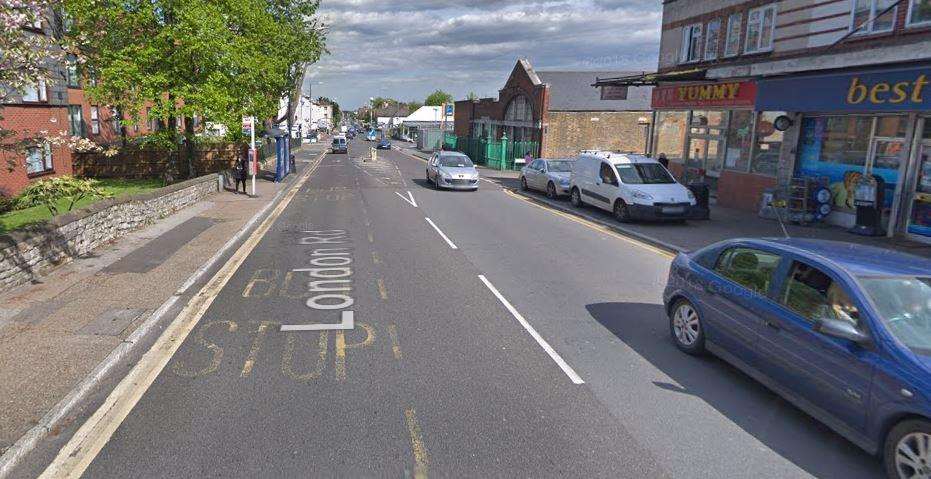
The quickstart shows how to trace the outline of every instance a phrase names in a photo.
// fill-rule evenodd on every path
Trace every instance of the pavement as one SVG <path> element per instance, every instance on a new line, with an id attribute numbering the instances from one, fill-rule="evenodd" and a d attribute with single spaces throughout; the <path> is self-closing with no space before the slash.
<path id="1" fill-rule="evenodd" d="M 481 176 L 496 182 L 506 189 L 531 199 L 536 202 L 608 227 L 618 232 L 672 252 L 693 251 L 716 242 L 737 237 L 782 237 L 786 235 L 777 221 L 761 218 L 752 212 L 716 205 L 712 205 L 712 216 L 710 220 L 696 220 L 683 223 L 659 222 L 640 222 L 619 224 L 610 213 L 593 207 L 577 208 L 571 206 L 567 197 L 554 200 L 547 198 L 545 193 L 537 191 L 520 191 L 519 172 L 507 170 L 501 171 L 479 166 Z M 931 257 L 931 245 L 902 238 L 868 237 L 852 234 L 842 228 L 822 223 L 817 223 L 806 226 L 786 222 L 786 231 L 793 237 L 840 241 L 867 245 L 896 250 L 924 257 Z M 428 159 L 430 154 L 418 151 L 412 144 L 400 143 L 397 147 L 406 154 Z"/>
<path id="2" fill-rule="evenodd" d="M 277 184 L 270 180 L 270 173 L 262 172 L 257 182 L 257 198 L 226 190 L 143 229 L 130 234 L 50 273 L 36 282 L 0 295 L 0 408 L 3 412 L 0 424 L 0 454 L 5 452 L 38 424 L 50 426 L 53 437 L 64 423 L 70 422 L 75 397 L 68 394 L 98 381 L 91 381 L 115 351 L 138 338 L 140 329 L 149 326 L 160 307 L 206 262 L 257 213 L 272 202 L 287 183 Z M 299 155 L 306 157 L 314 153 L 308 148 Z M 52 425 L 46 420 L 57 415 L 59 419 Z"/>
<path id="3" fill-rule="evenodd" d="M 809 477 L 866 478 L 882 474 L 878 462 L 737 370 L 712 357 L 694 358 L 680 353 L 670 341 L 661 296 L 672 255 L 665 250 L 512 193 L 493 180 L 483 181 L 478 192 L 435 191 L 424 179 L 424 162 L 399 151 L 381 151 L 377 161 L 363 161 L 369 144 L 353 140 L 348 155 L 327 155 L 307 168 L 269 215 L 218 270 L 197 289 L 151 349 L 50 439 L 42 442 L 9 476 L 62 475 L 92 477 L 448 477 Z"/>

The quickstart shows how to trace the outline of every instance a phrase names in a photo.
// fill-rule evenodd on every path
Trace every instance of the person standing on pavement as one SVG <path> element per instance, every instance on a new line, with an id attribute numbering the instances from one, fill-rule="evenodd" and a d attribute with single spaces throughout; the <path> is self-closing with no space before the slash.
<path id="1" fill-rule="evenodd" d="M 244 194 L 247 193 L 246 189 L 246 185 L 248 169 L 248 164 L 245 158 L 244 159 L 241 155 L 237 160 L 234 170 L 235 180 L 235 191 L 238 195 L 239 191 L 239 186 L 241 182 L 242 188 Z"/>

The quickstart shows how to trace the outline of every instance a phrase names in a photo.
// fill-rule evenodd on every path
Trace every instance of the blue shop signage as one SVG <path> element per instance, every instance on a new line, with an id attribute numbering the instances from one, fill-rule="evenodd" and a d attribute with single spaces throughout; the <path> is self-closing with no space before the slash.
<path id="1" fill-rule="evenodd" d="M 931 66 L 878 70 L 866 70 L 827 75 L 789 77 L 758 80 L 758 93 L 756 109 L 760 111 L 822 112 L 871 112 L 931 110 Z"/>

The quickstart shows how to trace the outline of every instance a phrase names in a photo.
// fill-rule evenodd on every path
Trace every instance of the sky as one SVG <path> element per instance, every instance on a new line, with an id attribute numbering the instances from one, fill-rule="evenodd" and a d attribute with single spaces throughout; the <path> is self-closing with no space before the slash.
<path id="1" fill-rule="evenodd" d="M 376 96 L 422 101 L 435 89 L 448 90 L 458 101 L 474 91 L 479 97 L 495 97 L 519 58 L 528 58 L 536 70 L 628 71 L 656 70 L 662 6 L 660 0 L 565 0 L 561 1 L 441 0 L 322 0 L 317 18 L 327 27 L 327 55 L 308 69 L 303 88 L 305 94 L 331 97 L 345 109 L 355 109 Z"/>

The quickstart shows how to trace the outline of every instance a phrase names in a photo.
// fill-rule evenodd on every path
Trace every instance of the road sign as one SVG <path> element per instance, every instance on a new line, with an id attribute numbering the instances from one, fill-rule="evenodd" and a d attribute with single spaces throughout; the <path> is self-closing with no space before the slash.
<path id="1" fill-rule="evenodd" d="M 250 134 L 253 128 L 253 116 L 242 116 L 242 130 L 243 134 Z"/>
<path id="2" fill-rule="evenodd" d="M 452 116 L 454 113 L 454 105 L 452 104 L 445 104 L 445 116 Z"/>

